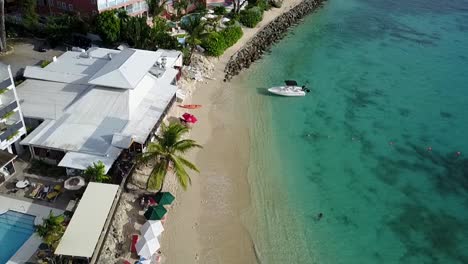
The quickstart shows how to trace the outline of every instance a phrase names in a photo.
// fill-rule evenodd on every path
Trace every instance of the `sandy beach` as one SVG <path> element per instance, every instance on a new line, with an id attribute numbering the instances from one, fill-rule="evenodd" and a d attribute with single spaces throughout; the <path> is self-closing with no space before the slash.
<path id="1" fill-rule="evenodd" d="M 161 243 L 162 247 L 163 261 L 169 263 L 257 263 L 254 246 L 246 227 L 246 221 L 251 231 L 251 224 L 250 191 L 247 175 L 247 171 L 249 163 L 249 133 L 246 119 L 238 109 L 243 109 L 243 103 L 236 99 L 236 91 L 231 83 L 223 83 L 224 69 L 230 57 L 244 45 L 264 26 L 299 3 L 299 0 L 286 0 L 281 8 L 272 9 L 264 14 L 264 20 L 254 29 L 244 29 L 244 35 L 240 41 L 226 51 L 222 57 L 212 59 L 215 66 L 214 80 L 206 80 L 196 84 L 197 88 L 190 101 L 197 104 L 203 104 L 203 109 L 193 111 L 200 121 L 196 124 L 191 133 L 191 137 L 203 145 L 203 149 L 192 153 L 188 158 L 195 162 L 201 171 L 200 175 L 192 174 L 192 185 L 186 192 L 179 189 L 176 193 L 176 201 L 170 211 Z"/>

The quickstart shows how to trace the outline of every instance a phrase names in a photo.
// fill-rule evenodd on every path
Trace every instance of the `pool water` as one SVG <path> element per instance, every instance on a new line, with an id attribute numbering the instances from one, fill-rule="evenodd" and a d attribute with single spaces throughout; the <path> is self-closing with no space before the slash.
<path id="1" fill-rule="evenodd" d="M 25 214 L 13 211 L 8 211 L 5 213 L 0 215 L 0 263 L 6 263 L 29 238 L 34 232 L 34 220 L 35 216 Z"/>

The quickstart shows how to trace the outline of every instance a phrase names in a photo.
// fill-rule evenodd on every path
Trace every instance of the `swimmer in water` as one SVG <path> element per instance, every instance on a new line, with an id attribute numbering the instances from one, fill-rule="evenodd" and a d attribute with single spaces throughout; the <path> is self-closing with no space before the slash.
<path id="1" fill-rule="evenodd" d="M 458 150 L 455 154 L 456 158 L 457 157 L 461 156 L 461 152 L 459 151 Z"/>
<path id="2" fill-rule="evenodd" d="M 389 145 L 394 145 L 394 143 L 395 142 L 391 141 L 390 140 Z"/>
<path id="3" fill-rule="evenodd" d="M 319 220 L 323 217 L 323 213 L 319 213 L 318 216 L 318 220 Z"/>
<path id="4" fill-rule="evenodd" d="M 427 147 L 427 151 L 430 152 L 432 151 L 432 147 L 428 146 L 430 147 Z"/>

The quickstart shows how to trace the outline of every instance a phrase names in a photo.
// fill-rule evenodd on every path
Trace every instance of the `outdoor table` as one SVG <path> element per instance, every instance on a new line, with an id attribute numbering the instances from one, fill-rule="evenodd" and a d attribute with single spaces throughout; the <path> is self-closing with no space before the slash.
<path id="1" fill-rule="evenodd" d="M 20 189 L 27 188 L 25 187 L 29 186 L 30 182 L 27 180 L 21 180 L 23 181 L 19 181 L 16 183 L 16 187 Z"/>
<path id="2" fill-rule="evenodd" d="M 76 200 L 70 200 L 65 210 L 66 211 L 68 211 L 73 212 L 76 204 Z"/>

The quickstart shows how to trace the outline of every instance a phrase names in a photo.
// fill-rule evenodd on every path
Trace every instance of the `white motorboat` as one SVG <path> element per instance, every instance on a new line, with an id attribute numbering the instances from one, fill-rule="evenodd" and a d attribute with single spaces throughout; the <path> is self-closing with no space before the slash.
<path id="1" fill-rule="evenodd" d="M 305 96 L 310 90 L 304 86 L 298 86 L 297 82 L 293 80 L 286 80 L 285 83 L 286 85 L 284 86 L 272 87 L 268 89 L 269 92 L 277 95 L 286 96 Z"/>

